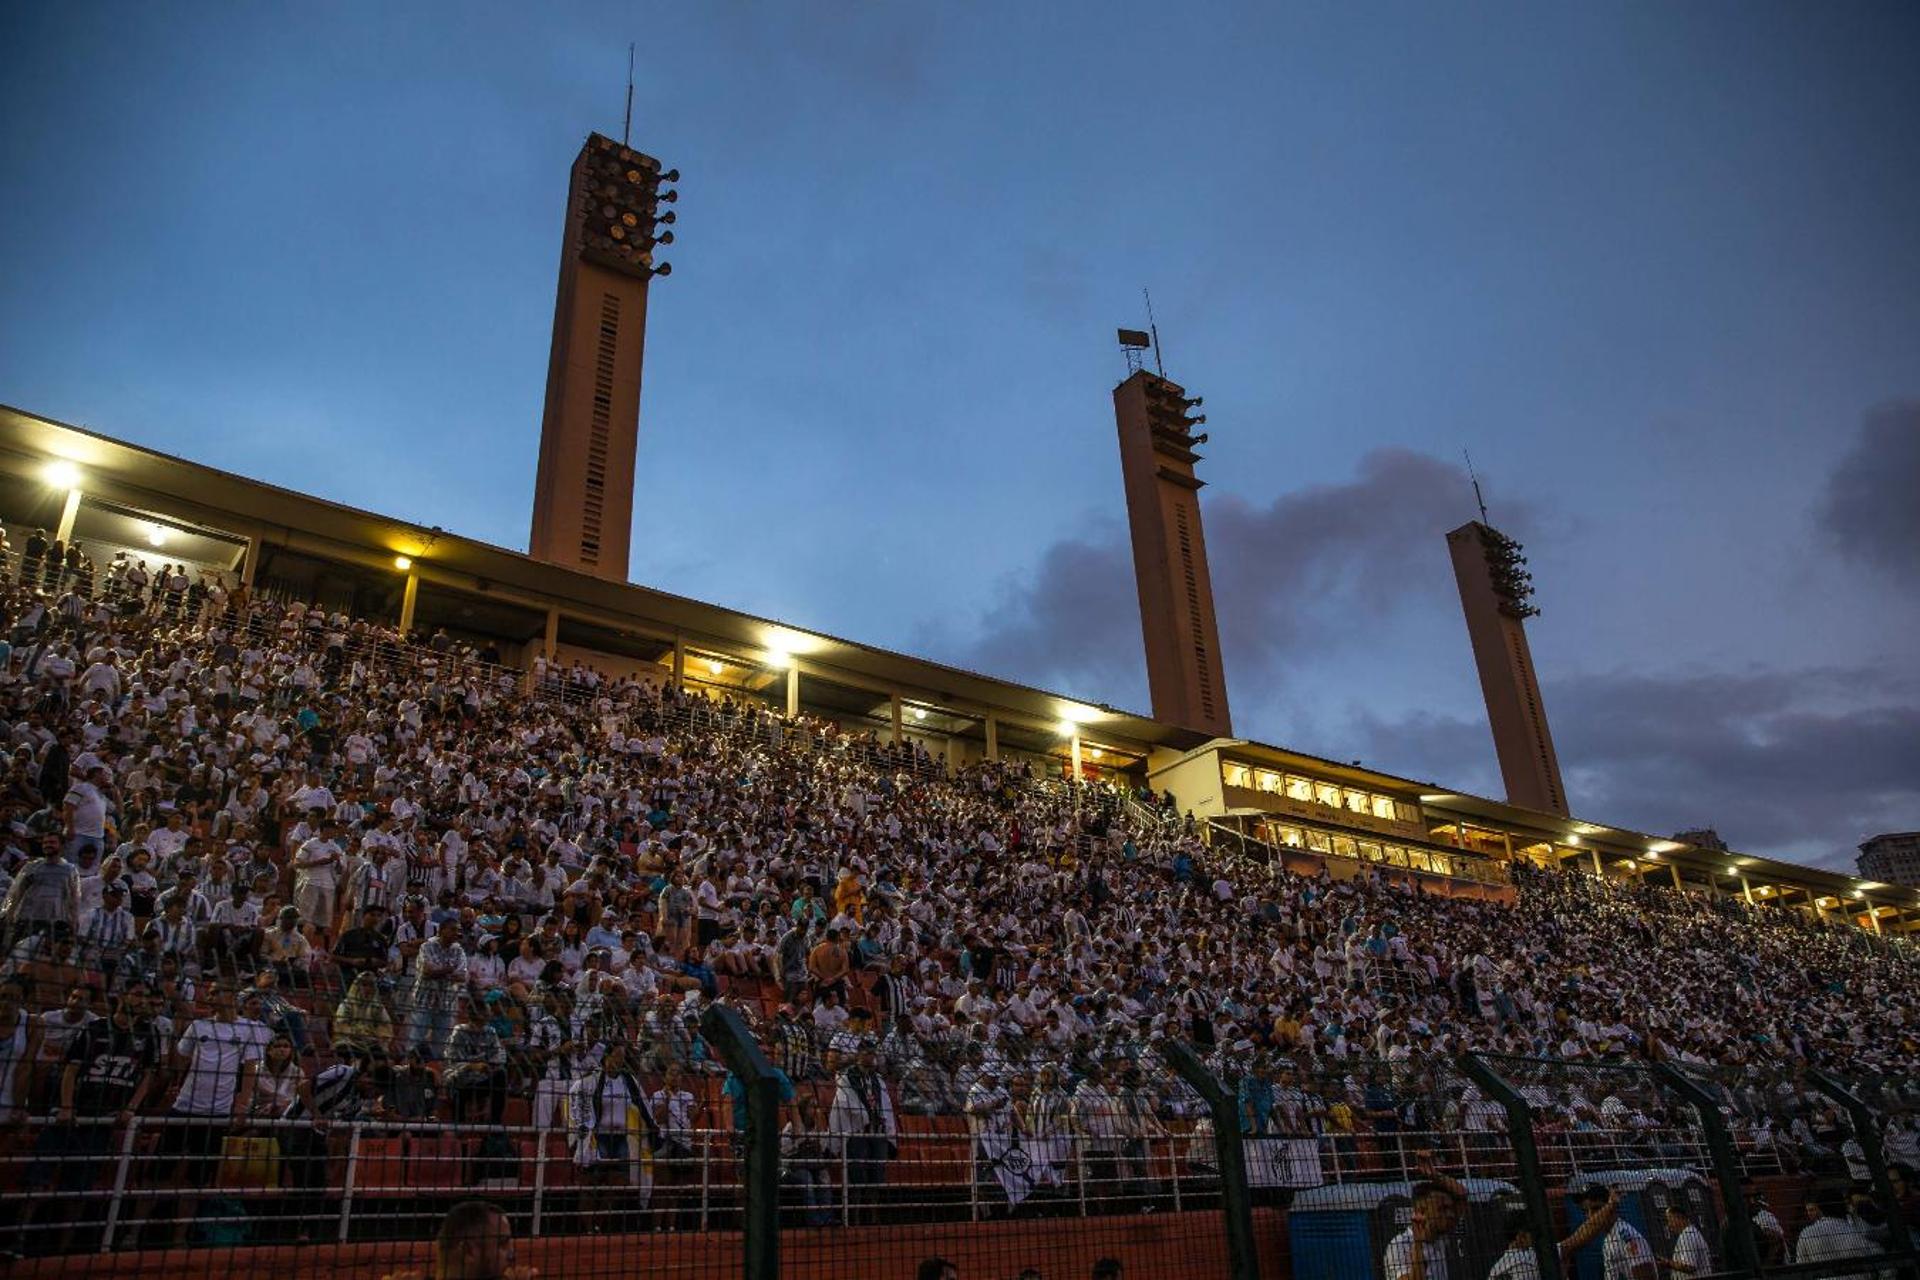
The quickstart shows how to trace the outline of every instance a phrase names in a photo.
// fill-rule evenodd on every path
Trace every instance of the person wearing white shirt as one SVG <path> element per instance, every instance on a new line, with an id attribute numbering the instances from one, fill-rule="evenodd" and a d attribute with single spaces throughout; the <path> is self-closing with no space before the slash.
<path id="1" fill-rule="evenodd" d="M 1509 1211 L 1505 1224 L 1510 1246 L 1496 1261 L 1488 1273 L 1487 1280 L 1541 1280 L 1528 1210 L 1522 1208 Z M 1582 1224 L 1558 1244 L 1563 1274 L 1572 1275 L 1571 1257 L 1612 1226 L 1618 1210 L 1618 1199 L 1610 1196 L 1606 1203 L 1590 1214 Z"/>
<path id="2" fill-rule="evenodd" d="M 1465 1187 L 1456 1180 L 1434 1170 L 1428 1162 L 1417 1163 L 1410 1226 L 1390 1241 L 1383 1257 L 1384 1280 L 1449 1280 L 1448 1237 L 1454 1232 L 1469 1201 Z"/>
<path id="3" fill-rule="evenodd" d="M 320 834 L 306 840 L 299 845 L 294 857 L 295 879 L 294 899 L 302 918 L 323 930 L 330 930 L 337 898 L 337 886 L 344 855 L 336 839 L 340 824 L 332 820 L 321 822 Z"/>
<path id="4" fill-rule="evenodd" d="M 1881 1251 L 1847 1220 L 1847 1206 L 1844 1191 L 1822 1191 L 1806 1205 L 1809 1223 L 1800 1233 L 1794 1258 L 1795 1264 L 1801 1266 L 1847 1259 L 1860 1259 L 1880 1256 Z M 1875 1268 L 1866 1267 L 1856 1270 L 1819 1272 L 1823 1280 L 1876 1280 L 1881 1273 Z"/>
<path id="5" fill-rule="evenodd" d="M 1628 1223 L 1616 1219 L 1602 1238 L 1603 1280 L 1657 1280 L 1656 1259 L 1645 1237 Z M 1613 1201 L 1613 1193 L 1603 1186 L 1595 1184 L 1587 1186 L 1577 1198 L 1589 1215 L 1597 1214 Z"/>
<path id="6" fill-rule="evenodd" d="M 1671 1274 L 1682 1277 L 1706 1274 L 1713 1270 L 1712 1255 L 1705 1237 L 1684 1207 L 1674 1202 L 1666 1209 L 1666 1222 L 1669 1236 L 1674 1240 L 1671 1256 L 1661 1261 Z"/>

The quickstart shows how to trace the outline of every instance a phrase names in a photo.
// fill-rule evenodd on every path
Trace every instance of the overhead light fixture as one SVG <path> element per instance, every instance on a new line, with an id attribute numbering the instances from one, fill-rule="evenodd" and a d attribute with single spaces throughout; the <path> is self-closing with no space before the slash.
<path id="1" fill-rule="evenodd" d="M 78 487 L 81 477 L 79 469 L 74 463 L 63 459 L 50 462 L 43 468 L 43 476 L 46 482 L 53 487 L 70 490 Z"/>
<path id="2" fill-rule="evenodd" d="M 1091 749 L 1091 757 L 1096 760 L 1103 758 L 1103 752 L 1101 748 L 1095 747 Z"/>
<path id="3" fill-rule="evenodd" d="M 791 669 L 794 664 L 792 655 L 782 649 L 773 649 L 768 651 L 767 664 L 775 669 L 784 670 Z"/>
<path id="4" fill-rule="evenodd" d="M 396 555 L 393 559 L 393 564 L 396 569 L 402 571 L 406 571 L 410 570 L 413 564 L 413 560 L 406 554 Z"/>
<path id="5" fill-rule="evenodd" d="M 913 712 L 914 718 L 918 721 L 924 721 L 927 717 L 927 712 L 925 708 L 921 707 L 914 707 Z"/>
<path id="6" fill-rule="evenodd" d="M 145 538 L 149 545 L 156 548 L 163 547 L 167 539 L 168 530 L 164 526 L 153 524 L 146 531 Z"/>
<path id="7" fill-rule="evenodd" d="M 719 660 L 710 658 L 706 660 L 707 668 L 710 674 L 717 675 L 721 673 L 723 665 Z"/>

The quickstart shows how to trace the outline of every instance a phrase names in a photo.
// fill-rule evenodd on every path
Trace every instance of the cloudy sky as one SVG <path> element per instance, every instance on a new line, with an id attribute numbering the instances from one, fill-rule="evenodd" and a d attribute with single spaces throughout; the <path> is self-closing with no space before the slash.
<path id="1" fill-rule="evenodd" d="M 1526 540 L 1541 594 L 1532 640 L 1576 812 L 1656 832 L 1712 823 L 1738 848 L 1842 864 L 1863 833 L 1920 826 L 1920 16 L 1913 4 L 795 4 L 714 2 L 671 5 L 8 5 L 1 8 L 0 399 L 225 468 L 524 548 L 567 166 L 587 130 L 619 131 L 628 40 L 640 43 L 633 141 L 684 171 L 674 275 L 653 293 L 632 577 L 671 590 L 1143 710 L 1147 704 L 1108 390 L 1123 372 L 1112 329 L 1140 324 L 1151 287 L 1172 375 L 1208 399 L 1207 517 L 1236 725 L 1243 734 L 1491 793 L 1499 787 L 1441 535 L 1473 513 L 1461 451 L 1483 472 L 1495 521 Z"/>

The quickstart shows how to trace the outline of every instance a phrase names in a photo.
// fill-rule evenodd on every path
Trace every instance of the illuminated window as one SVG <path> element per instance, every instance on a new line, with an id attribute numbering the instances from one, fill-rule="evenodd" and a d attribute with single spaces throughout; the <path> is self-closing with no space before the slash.
<path id="1" fill-rule="evenodd" d="M 1286 795 L 1291 799 L 1303 802 L 1311 802 L 1315 799 L 1312 780 L 1298 776 L 1288 776 L 1286 780 Z"/>
<path id="2" fill-rule="evenodd" d="M 1376 796 L 1371 797 L 1371 812 L 1375 818 L 1392 821 L 1395 817 L 1394 802 L 1390 797 Z"/>
<path id="3" fill-rule="evenodd" d="M 1349 790 L 1344 792 L 1344 804 L 1349 811 L 1364 815 L 1368 813 L 1370 798 L 1367 793 Z"/>
<path id="4" fill-rule="evenodd" d="M 1410 802 L 1395 800 L 1394 805 L 1394 816 L 1397 821 L 1408 824 L 1417 824 L 1420 820 L 1420 811 L 1416 804 Z"/>
<path id="5" fill-rule="evenodd" d="M 1263 792 L 1273 793 L 1280 791 L 1282 784 L 1282 776 L 1267 770 L 1260 770 L 1255 775 L 1255 781 L 1258 789 Z"/>
<path id="6" fill-rule="evenodd" d="M 1294 827 L 1283 827 L 1279 829 L 1280 835 L 1280 842 L 1287 847 L 1298 848 L 1303 846 L 1304 841 L 1301 829 Z"/>
<path id="7" fill-rule="evenodd" d="M 1408 850 L 1408 861 L 1412 869 L 1418 871 L 1431 871 L 1432 867 L 1430 859 L 1426 851 L 1417 849 Z"/>
<path id="8" fill-rule="evenodd" d="M 1311 850 L 1324 854 L 1331 852 L 1331 844 L 1329 836 L 1323 832 L 1309 830 L 1306 834 L 1307 845 Z"/>
<path id="9" fill-rule="evenodd" d="M 1224 766 L 1224 776 L 1225 786 L 1247 788 L 1252 786 L 1251 771 L 1246 765 L 1227 762 Z"/>
<path id="10" fill-rule="evenodd" d="M 1342 807 L 1342 794 L 1340 788 L 1330 783 L 1315 783 L 1315 798 L 1319 803 L 1336 809 Z"/>
<path id="11" fill-rule="evenodd" d="M 1382 846 L 1375 842 L 1363 841 L 1358 844 L 1359 854 L 1364 860 L 1377 863 L 1383 861 Z"/>
<path id="12" fill-rule="evenodd" d="M 1357 858 L 1357 851 L 1355 841 L 1349 837 L 1335 835 L 1332 841 L 1332 851 L 1335 856 L 1351 859 Z"/>

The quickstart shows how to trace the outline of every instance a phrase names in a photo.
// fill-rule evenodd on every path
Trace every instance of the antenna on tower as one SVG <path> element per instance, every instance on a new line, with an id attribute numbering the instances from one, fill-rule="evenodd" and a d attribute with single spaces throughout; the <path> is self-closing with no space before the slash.
<path id="1" fill-rule="evenodd" d="M 625 114 L 623 122 L 622 146 L 628 146 L 629 142 L 634 83 L 635 44 L 630 42 L 629 49 L 629 72 L 627 86 Z"/>
<path id="2" fill-rule="evenodd" d="M 1468 451 L 1463 448 L 1463 452 L 1472 485 L 1482 524 L 1489 524 L 1487 507 Z"/>
<path id="3" fill-rule="evenodd" d="M 1143 296 L 1145 300 L 1150 322 L 1150 332 L 1152 339 L 1158 376 L 1164 380 L 1165 376 L 1161 349 L 1151 303 L 1150 292 L 1143 286 Z"/>

